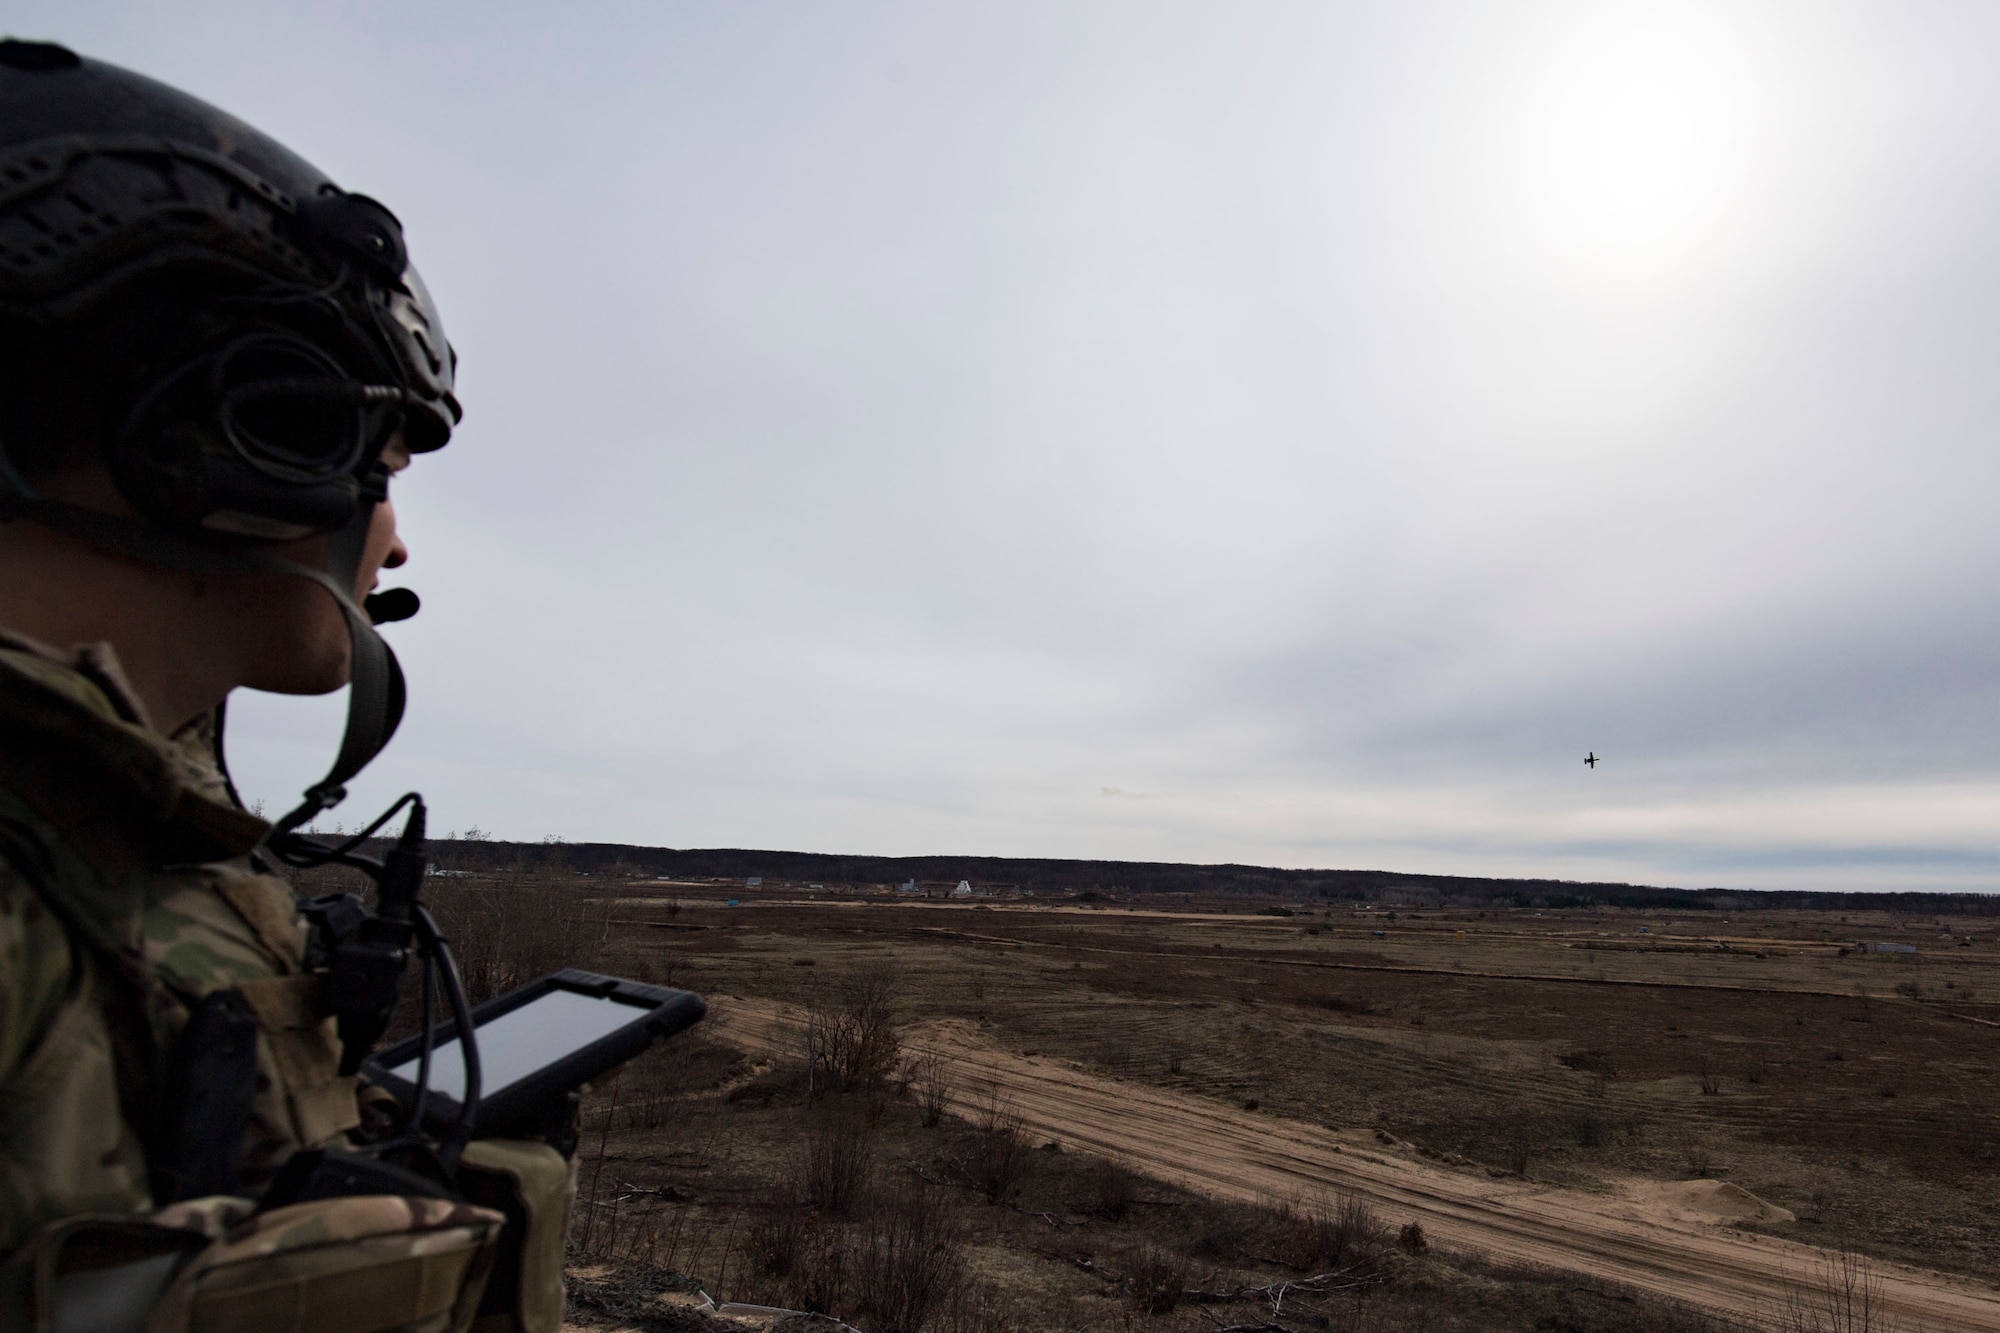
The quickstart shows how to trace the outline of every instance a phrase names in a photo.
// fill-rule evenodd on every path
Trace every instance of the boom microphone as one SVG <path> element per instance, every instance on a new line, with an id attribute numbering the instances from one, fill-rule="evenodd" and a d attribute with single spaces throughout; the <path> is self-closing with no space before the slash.
<path id="1" fill-rule="evenodd" d="M 405 588 L 393 588 L 370 594 L 363 599 L 363 608 L 374 625 L 379 625 L 406 620 L 416 615 L 421 607 L 420 597 L 412 590 Z"/>

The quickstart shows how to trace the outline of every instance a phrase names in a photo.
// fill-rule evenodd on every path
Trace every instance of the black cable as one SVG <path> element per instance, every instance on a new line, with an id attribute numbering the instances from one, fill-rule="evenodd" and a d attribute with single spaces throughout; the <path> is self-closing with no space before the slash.
<path id="1" fill-rule="evenodd" d="M 433 954 L 427 947 L 422 949 L 420 1053 L 416 1078 L 416 1089 L 402 1136 L 413 1141 L 419 1139 L 430 1090 L 429 1081 L 435 1042 L 436 962 Z"/>
<path id="2" fill-rule="evenodd" d="M 420 935 L 426 938 L 435 951 L 456 1026 L 464 1067 L 464 1084 L 457 1123 L 441 1142 L 437 1156 L 448 1170 L 455 1171 L 459 1158 L 470 1138 L 481 1097 L 481 1069 L 474 1026 L 458 972 L 449 946 L 426 907 L 413 905 L 413 913 Z"/>
<path id="3" fill-rule="evenodd" d="M 419 793 L 412 791 L 401 797 L 365 828 L 332 847 L 316 843 L 309 835 L 293 833 L 272 840 L 272 850 L 289 865 L 299 868 L 311 868 L 334 861 L 361 869 L 379 871 L 383 863 L 375 858 L 350 856 L 354 849 L 373 836 L 404 807 L 414 802 L 420 807 L 422 798 Z M 310 852 L 302 853 L 295 850 L 301 844 L 312 848 Z"/>

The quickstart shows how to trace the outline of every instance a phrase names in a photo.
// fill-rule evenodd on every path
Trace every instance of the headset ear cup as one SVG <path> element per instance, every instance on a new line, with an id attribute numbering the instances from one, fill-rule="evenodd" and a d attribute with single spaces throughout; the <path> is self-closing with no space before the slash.
<path id="1" fill-rule="evenodd" d="M 196 539 L 257 543 L 289 541 L 349 525 L 370 483 L 359 463 L 373 464 L 359 387 L 342 377 L 340 365 L 293 337 L 253 334 L 185 362 L 141 395 L 111 448 L 108 460 L 122 494 L 147 518 Z"/>
<path id="2" fill-rule="evenodd" d="M 114 479 L 125 498 L 147 517 L 180 530 L 197 527 L 207 508 L 206 450 L 198 427 L 186 421 L 162 420 L 149 403 L 121 434 L 110 459 Z"/>

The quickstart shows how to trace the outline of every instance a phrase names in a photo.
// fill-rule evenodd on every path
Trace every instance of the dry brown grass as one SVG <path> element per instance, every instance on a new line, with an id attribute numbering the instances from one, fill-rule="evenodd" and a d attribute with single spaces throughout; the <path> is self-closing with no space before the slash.
<path id="1" fill-rule="evenodd" d="M 1441 1159 L 1579 1185 L 1618 1176 L 1724 1175 L 1803 1219 L 1766 1228 L 1812 1242 L 1838 1233 L 1864 1253 L 2000 1276 L 2000 1234 L 1985 1203 L 2000 1195 L 2000 1105 L 1966 1093 L 2000 1081 L 2000 1065 L 1971 1018 L 2000 1021 L 2000 950 L 1989 944 L 1904 958 L 1838 952 L 1837 940 L 1894 934 L 1896 922 L 1793 913 L 1730 924 L 1738 943 L 1725 953 L 1695 939 L 1721 923 L 1657 913 L 1438 913 L 1355 919 L 1347 908 L 1249 920 L 758 902 L 741 909 L 603 907 L 599 882 L 542 883 L 561 957 L 479 932 L 476 911 L 535 881 L 527 874 L 505 883 L 453 882 L 472 924 L 460 946 L 493 939 L 492 986 L 547 959 L 651 978 L 670 951 L 675 981 L 702 991 L 797 998 L 803 977 L 820 981 L 827 1011 L 928 1018 L 979 1023 L 989 1040 L 1280 1116 L 1382 1129 Z M 944 1068 L 930 1097 L 924 1058 L 851 1058 L 882 1043 L 829 1037 L 813 1081 L 814 1111 L 867 1095 L 838 1090 L 873 1084 L 887 1108 L 868 1149 L 879 1170 L 930 1178 L 964 1223 L 985 1327 L 1112 1329 L 1133 1317 L 1176 1328 L 1210 1327 L 1205 1311 L 1252 1323 L 1255 1303 L 1135 1315 L 1123 1271 L 1147 1247 L 1191 1261 L 1190 1287 L 1254 1286 L 1305 1270 L 1266 1262 L 1336 1249 L 1327 1207 L 1253 1210 L 1194 1201 L 1159 1180 L 1127 1188 L 1092 1158 L 1028 1143 L 997 1105 L 962 1123 L 942 1110 L 957 1089 Z M 806 1133 L 806 1066 L 719 1078 L 732 1055 L 693 1060 L 685 1077 L 629 1072 L 594 1204 L 591 1249 L 643 1272 L 672 1267 L 736 1295 L 798 1296 L 742 1256 L 742 1241 L 793 1176 Z M 1316 1306 L 1329 1327 L 1713 1329 L 1715 1322 L 1572 1278 L 1479 1265 L 1408 1242 L 1407 1218 L 1384 1217 L 1372 1243 L 1382 1280 Z M 886 1003 L 851 1002 L 843 977 L 894 973 Z M 866 1202 L 819 1221 L 844 1236 L 865 1224 Z M 1809 1303 L 1796 1329 L 1844 1327 Z M 940 1330 L 975 1315 L 954 1305 L 930 1316 Z M 841 1299 L 853 1305 L 853 1268 L 841 1268 Z"/>

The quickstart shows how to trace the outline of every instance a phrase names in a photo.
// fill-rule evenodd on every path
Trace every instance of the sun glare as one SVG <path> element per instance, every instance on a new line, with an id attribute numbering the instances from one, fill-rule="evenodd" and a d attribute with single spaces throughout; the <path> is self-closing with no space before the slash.
<path id="1" fill-rule="evenodd" d="M 1488 215 L 1538 268 L 1548 266 L 1565 280 L 1589 287 L 1649 287 L 1685 276 L 1719 257 L 1744 228 L 1769 127 L 1770 74 L 1753 58 L 1747 34 L 1727 14 L 1691 6 L 1646 13 L 1608 7 L 1568 11 L 1565 21 L 1526 34 L 1503 58 L 1490 115 L 1482 124 L 1482 168 L 1495 205 Z"/>

